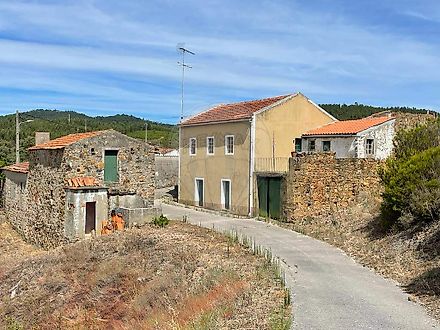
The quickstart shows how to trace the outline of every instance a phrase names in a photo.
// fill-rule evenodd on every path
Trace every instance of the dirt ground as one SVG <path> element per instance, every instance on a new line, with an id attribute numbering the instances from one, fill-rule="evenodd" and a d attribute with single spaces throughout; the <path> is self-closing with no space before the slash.
<path id="1" fill-rule="evenodd" d="M 0 224 L 0 246 L 2 253 L 2 261 L 0 265 L 0 327 L 8 329 L 227 329 L 288 329 L 290 322 L 290 308 L 284 305 L 286 291 L 282 287 L 272 266 L 261 257 L 254 255 L 230 239 L 206 229 L 178 222 L 171 222 L 165 229 L 149 226 L 80 242 L 49 251 L 42 251 L 24 243 L 8 224 L 4 222 Z"/>
<path id="2" fill-rule="evenodd" d="M 308 218 L 294 223 L 280 223 L 280 225 L 319 239 L 340 248 L 353 257 L 360 263 L 375 270 L 379 274 L 397 281 L 405 291 L 411 294 L 412 299 L 424 305 L 432 316 L 440 321 L 440 224 L 427 224 L 401 231 L 383 231 L 379 219 L 379 203 L 370 204 L 366 202 L 346 211 L 345 215 L 323 219 Z"/>

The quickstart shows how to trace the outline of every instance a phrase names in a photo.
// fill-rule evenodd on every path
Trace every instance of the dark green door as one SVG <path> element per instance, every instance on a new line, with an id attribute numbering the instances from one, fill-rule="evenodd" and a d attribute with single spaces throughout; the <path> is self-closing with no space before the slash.
<path id="1" fill-rule="evenodd" d="M 258 192 L 259 206 L 259 216 L 264 217 L 268 217 L 268 197 L 267 199 L 268 193 L 268 178 L 264 177 L 257 177 Z"/>
<path id="2" fill-rule="evenodd" d="M 117 158 L 118 152 L 117 150 L 107 150 L 105 151 L 104 164 L 104 181 L 107 182 L 117 182 L 118 180 L 118 162 Z"/>
<path id="3" fill-rule="evenodd" d="M 280 200 L 281 178 L 277 178 L 275 177 L 269 179 L 269 191 L 268 195 L 269 201 L 269 217 L 273 219 L 279 219 L 280 217 L 280 213 L 281 205 Z"/>
<path id="4" fill-rule="evenodd" d="M 279 219 L 281 211 L 281 178 L 277 177 L 257 177 L 258 192 L 259 206 L 259 216 L 264 217 L 268 217 L 274 219 Z"/>

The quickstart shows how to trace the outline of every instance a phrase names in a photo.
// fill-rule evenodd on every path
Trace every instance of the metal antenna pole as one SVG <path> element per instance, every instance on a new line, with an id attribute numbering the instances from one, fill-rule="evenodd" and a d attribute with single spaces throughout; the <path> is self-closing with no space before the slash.
<path id="1" fill-rule="evenodd" d="M 178 62 L 178 63 L 182 68 L 181 88 L 181 111 L 180 122 L 182 122 L 184 114 L 184 86 L 185 72 L 185 68 L 193 68 L 185 63 L 185 53 L 188 53 L 192 55 L 195 55 L 195 53 L 185 48 L 184 49 L 184 44 L 178 44 L 177 47 L 178 51 L 182 52 L 182 62 Z"/>
<path id="2" fill-rule="evenodd" d="M 20 163 L 20 149 L 19 151 L 20 144 L 19 139 L 20 135 L 19 130 L 20 126 L 19 117 L 19 112 L 20 111 L 16 110 L 16 163 Z"/>

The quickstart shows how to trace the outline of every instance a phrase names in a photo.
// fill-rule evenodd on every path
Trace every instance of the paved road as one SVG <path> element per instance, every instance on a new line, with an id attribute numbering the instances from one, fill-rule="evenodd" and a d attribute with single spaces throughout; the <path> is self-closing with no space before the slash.
<path id="1" fill-rule="evenodd" d="M 162 204 L 163 213 L 171 219 L 182 219 L 183 215 L 187 215 L 189 222 L 216 229 L 220 231 L 231 230 L 236 230 L 256 239 L 257 243 L 271 249 L 273 253 L 281 258 L 286 264 L 286 274 L 287 284 L 292 288 L 294 321 L 293 329 L 440 329 L 439 325 L 427 315 L 422 307 L 408 300 L 408 296 L 394 283 L 385 279 L 356 263 L 341 251 L 327 244 L 295 232 L 262 222 L 250 219 L 238 219 L 230 218 L 170 205 Z"/>

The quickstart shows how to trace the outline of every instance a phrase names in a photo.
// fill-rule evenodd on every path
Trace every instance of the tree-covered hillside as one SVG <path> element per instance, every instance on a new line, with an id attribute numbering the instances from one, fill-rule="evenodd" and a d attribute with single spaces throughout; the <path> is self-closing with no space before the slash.
<path id="1" fill-rule="evenodd" d="M 145 139 L 145 124 L 148 123 L 148 140 L 150 143 L 164 147 L 177 147 L 178 133 L 176 126 L 150 121 L 146 121 L 140 118 L 128 115 L 117 115 L 105 117 L 100 116 L 94 117 L 72 111 L 44 110 L 40 109 L 27 112 L 20 113 L 20 122 L 25 122 L 20 125 L 20 138 L 21 160 L 27 160 L 27 148 L 34 145 L 34 139 L 35 131 L 47 131 L 51 133 L 51 139 L 73 133 L 109 129 L 114 129 L 129 136 L 142 139 Z M 15 114 L 0 116 L 0 165 L 7 164 L 15 162 Z M 30 123 L 25 121 L 32 120 Z"/>
<path id="2" fill-rule="evenodd" d="M 399 112 L 418 113 L 425 113 L 429 110 L 413 108 L 405 107 L 380 107 L 370 106 L 356 103 L 351 105 L 341 104 L 320 104 L 320 106 L 331 114 L 338 119 L 341 120 L 357 119 L 369 116 L 373 114 L 385 111 Z"/>

